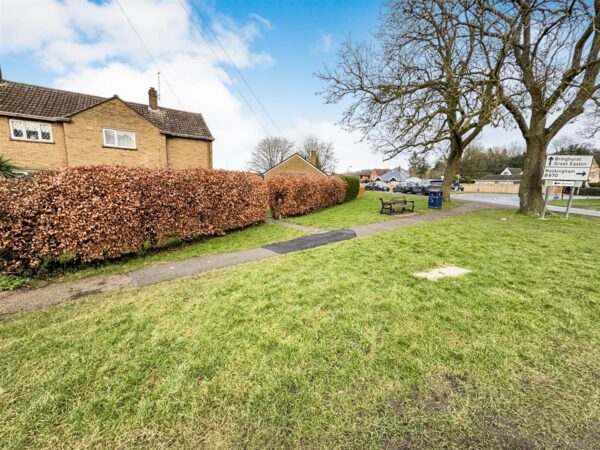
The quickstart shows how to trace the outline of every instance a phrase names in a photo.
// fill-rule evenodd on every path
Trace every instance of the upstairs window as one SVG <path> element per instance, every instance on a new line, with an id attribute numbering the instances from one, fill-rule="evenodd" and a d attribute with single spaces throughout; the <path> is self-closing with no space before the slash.
<path id="1" fill-rule="evenodd" d="M 51 125 L 47 123 L 39 122 L 10 119 L 11 139 L 20 140 L 46 142 L 53 142 L 52 129 Z"/>
<path id="2" fill-rule="evenodd" d="M 134 132 L 117 130 L 113 129 L 103 129 L 103 140 L 104 146 L 108 147 L 128 149 L 136 149 L 136 138 Z"/>

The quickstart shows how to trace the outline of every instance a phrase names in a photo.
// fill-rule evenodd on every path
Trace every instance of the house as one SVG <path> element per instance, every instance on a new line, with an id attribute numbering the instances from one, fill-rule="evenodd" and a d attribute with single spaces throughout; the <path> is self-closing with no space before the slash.
<path id="1" fill-rule="evenodd" d="M 396 183 L 406 181 L 410 176 L 409 172 L 398 167 L 391 170 L 376 178 L 376 181 L 381 181 L 387 183 Z"/>
<path id="2" fill-rule="evenodd" d="M 477 180 L 476 179 L 476 183 L 481 185 L 494 184 L 520 184 L 521 179 L 522 175 L 522 169 L 518 168 L 512 168 L 506 167 L 501 173 L 497 175 L 493 174 L 489 174 Z"/>
<path id="3" fill-rule="evenodd" d="M 389 172 L 390 169 L 366 169 L 355 172 L 348 173 L 351 175 L 357 176 L 362 184 L 371 181 L 376 181 L 377 178 L 385 173 Z"/>
<path id="4" fill-rule="evenodd" d="M 370 170 L 361 170 L 361 171 L 354 173 L 359 179 L 361 183 L 365 183 L 371 180 L 371 175 L 372 171 Z"/>
<path id="5" fill-rule="evenodd" d="M 378 177 L 380 177 L 384 174 L 390 171 L 390 169 L 388 168 L 384 168 L 380 169 L 371 169 L 370 180 L 371 181 L 377 181 L 378 179 Z"/>
<path id="6" fill-rule="evenodd" d="M 522 175 L 523 172 L 521 168 L 513 168 L 507 167 L 499 174 L 505 176 L 514 175 L 518 175 L 518 176 Z"/>
<path id="7" fill-rule="evenodd" d="M 0 78 L 0 154 L 24 172 L 84 165 L 117 165 L 133 167 L 164 168 L 213 168 L 212 146 L 213 138 L 201 114 L 159 107 L 156 90 L 150 87 L 148 105 L 124 101 L 117 96 L 107 98 L 9 81 Z"/>
<path id="8" fill-rule="evenodd" d="M 325 172 L 321 171 L 317 166 L 317 157 L 316 152 L 312 151 L 310 155 L 312 161 L 308 161 L 298 153 L 295 153 L 267 171 L 262 174 L 264 179 L 266 180 L 275 175 L 307 175 L 328 176 Z"/>

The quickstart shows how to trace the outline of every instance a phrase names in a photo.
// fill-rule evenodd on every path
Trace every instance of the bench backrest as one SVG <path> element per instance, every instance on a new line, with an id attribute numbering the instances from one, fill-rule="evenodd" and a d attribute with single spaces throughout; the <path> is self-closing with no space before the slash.
<path id="1" fill-rule="evenodd" d="M 383 198 L 380 198 L 382 205 L 386 203 L 398 203 L 406 205 L 407 203 L 406 197 L 404 196 L 400 197 L 400 198 L 387 201 L 384 201 Z"/>

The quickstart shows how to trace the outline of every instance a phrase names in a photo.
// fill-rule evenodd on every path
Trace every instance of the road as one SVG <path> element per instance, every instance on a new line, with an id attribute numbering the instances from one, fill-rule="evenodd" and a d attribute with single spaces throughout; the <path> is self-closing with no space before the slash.
<path id="1" fill-rule="evenodd" d="M 453 192 L 452 197 L 458 200 L 478 202 L 483 203 L 487 203 L 504 206 L 512 208 L 518 208 L 519 204 L 519 199 L 517 194 L 481 194 L 477 193 L 459 194 L 454 194 Z M 580 208 L 575 208 L 571 207 L 571 214 L 574 214 L 600 218 L 600 211 Z M 549 205 L 548 210 L 555 212 L 565 212 L 566 208 L 564 207 Z"/>

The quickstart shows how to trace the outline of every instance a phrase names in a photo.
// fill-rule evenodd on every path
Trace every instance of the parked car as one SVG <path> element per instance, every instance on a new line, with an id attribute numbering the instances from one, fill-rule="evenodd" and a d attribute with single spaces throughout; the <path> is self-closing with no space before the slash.
<path id="1" fill-rule="evenodd" d="M 374 187 L 376 183 L 377 182 L 367 182 L 365 186 L 365 190 L 370 191 L 375 190 Z"/>
<path id="2" fill-rule="evenodd" d="M 457 181 L 454 181 L 451 187 L 452 190 L 455 191 L 464 191 L 464 186 Z"/>
<path id="3" fill-rule="evenodd" d="M 420 194 L 421 192 L 421 183 L 428 181 L 426 180 L 421 180 L 421 181 L 413 183 L 408 187 L 407 192 L 407 193 L 414 194 Z"/>
<path id="4" fill-rule="evenodd" d="M 440 191 L 442 188 L 443 181 L 441 180 L 429 179 L 427 180 L 423 180 L 419 185 L 419 192 L 424 195 L 427 195 L 435 191 Z"/>
<path id="5" fill-rule="evenodd" d="M 394 186 L 393 191 L 395 193 L 405 193 L 405 190 L 407 186 L 407 182 L 401 182 Z"/>
<path id="6" fill-rule="evenodd" d="M 402 184 L 399 192 L 404 193 L 408 193 L 408 194 L 412 193 L 412 187 L 417 183 L 415 182 L 404 182 Z"/>
<path id="7" fill-rule="evenodd" d="M 384 182 L 378 181 L 376 181 L 373 190 L 378 191 L 389 192 L 390 190 L 390 188 Z"/>

